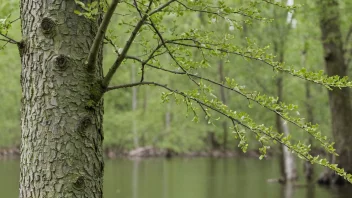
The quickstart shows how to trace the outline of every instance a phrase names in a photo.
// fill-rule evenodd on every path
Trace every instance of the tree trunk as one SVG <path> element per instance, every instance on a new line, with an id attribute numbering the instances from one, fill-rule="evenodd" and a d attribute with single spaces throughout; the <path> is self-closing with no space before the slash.
<path id="1" fill-rule="evenodd" d="M 167 106 L 165 114 L 165 132 L 163 133 L 168 134 L 170 133 L 171 123 L 171 102 L 169 102 L 168 101 Z"/>
<path id="2" fill-rule="evenodd" d="M 297 180 L 297 175 L 296 164 L 294 155 L 286 146 L 282 145 L 283 155 L 284 166 L 285 178 L 285 182 L 288 183 Z M 286 122 L 281 118 L 280 117 L 280 122 L 282 126 L 283 134 L 284 132 L 285 136 L 289 136 L 290 134 L 288 126 Z"/>
<path id="3" fill-rule="evenodd" d="M 137 119 L 135 118 L 133 119 L 132 120 L 132 130 L 134 146 L 136 148 L 140 147 L 139 146 L 139 138 L 137 128 Z M 137 108 L 137 90 L 138 92 L 137 87 L 132 87 L 132 111 L 135 112 L 136 112 Z M 136 65 L 132 64 L 131 71 L 131 82 L 134 83 L 135 81 L 135 66 Z"/>
<path id="4" fill-rule="evenodd" d="M 283 145 L 280 145 L 281 149 L 280 148 L 281 153 L 280 160 L 280 167 L 281 173 L 283 177 L 283 181 L 286 183 L 290 183 L 291 181 L 295 181 L 297 178 L 297 173 L 295 159 L 292 153 L 288 149 L 288 148 Z M 286 122 L 278 115 L 276 115 L 276 123 L 277 129 L 279 133 L 283 133 L 286 136 L 290 135 L 289 129 Z M 277 77 L 277 85 L 279 101 L 281 101 L 283 96 L 282 76 Z M 283 62 L 283 57 L 282 60 Z"/>
<path id="5" fill-rule="evenodd" d="M 21 121 L 22 135 L 20 171 L 20 189 L 19 196 L 23 198 L 46 197 L 91 197 L 98 198 L 102 197 L 103 167 L 102 136 L 102 119 L 103 109 L 102 102 L 94 106 L 90 105 L 92 89 L 102 77 L 102 57 L 100 52 L 95 72 L 88 73 L 85 63 L 87 57 L 97 29 L 98 24 L 75 14 L 73 10 L 80 9 L 73 1 L 58 0 L 54 1 L 45 0 L 39 1 L 21 0 L 21 16 L 23 40 L 20 47 L 22 67 L 21 77 L 22 93 L 22 112 Z"/>
<path id="6" fill-rule="evenodd" d="M 283 182 L 285 183 L 289 183 L 296 180 L 297 179 L 297 175 L 296 164 L 295 159 L 292 153 L 288 149 L 288 148 L 283 145 L 280 145 L 280 171 L 283 178 Z M 277 113 L 276 118 L 276 126 L 278 133 L 282 133 L 286 136 L 290 135 L 289 129 L 286 122 Z M 285 43 L 285 40 L 280 40 L 280 42 L 276 41 L 274 41 L 274 53 L 279 55 L 278 56 L 278 61 L 280 62 L 284 62 L 284 49 L 283 47 Z M 283 79 L 282 75 L 279 74 L 276 80 L 276 85 L 278 98 L 278 102 L 281 102 L 283 98 Z"/>
<path id="7" fill-rule="evenodd" d="M 310 82 L 308 81 L 305 82 L 306 97 L 306 101 L 307 117 L 307 122 L 310 123 L 314 123 L 313 110 L 313 103 L 311 93 Z M 313 178 L 314 170 L 313 166 L 310 162 L 306 161 L 304 161 L 303 163 L 304 168 L 304 172 L 306 179 L 308 183 L 311 182 L 312 178 Z M 304 68 L 306 67 L 306 63 L 307 45 L 306 41 L 305 40 L 304 48 L 302 52 L 301 61 L 302 68 Z M 308 140 L 308 144 L 312 146 L 312 138 L 309 134 Z"/>
<path id="8" fill-rule="evenodd" d="M 340 76 L 347 76 L 347 66 L 345 63 L 340 25 L 339 7 L 338 0 L 326 0 L 320 1 L 320 0 L 316 2 L 320 9 L 320 24 L 322 35 L 322 40 L 324 52 L 325 66 L 326 71 L 329 76 L 339 75 Z M 331 91 L 329 91 L 329 100 L 332 123 L 332 130 L 337 152 L 340 155 L 332 162 L 339 164 L 339 167 L 343 168 L 350 173 L 352 172 L 352 136 L 351 134 L 352 124 L 351 120 L 352 116 L 352 111 L 350 93 L 349 88 L 338 89 L 340 88 L 335 88 Z M 340 177 L 339 177 L 331 172 L 325 176 L 325 179 L 320 180 L 319 183 L 332 184 L 342 184 L 346 182 Z"/>
<path id="9" fill-rule="evenodd" d="M 223 131 L 223 142 L 222 149 L 225 151 L 227 147 L 228 137 L 228 129 L 226 120 L 225 119 L 222 123 Z M 223 65 L 223 60 L 219 60 L 218 64 L 218 68 L 220 77 L 220 82 L 223 83 L 225 82 L 224 72 Z M 220 91 L 221 101 L 226 105 L 227 101 L 226 103 L 225 91 L 224 87 L 220 87 Z"/>

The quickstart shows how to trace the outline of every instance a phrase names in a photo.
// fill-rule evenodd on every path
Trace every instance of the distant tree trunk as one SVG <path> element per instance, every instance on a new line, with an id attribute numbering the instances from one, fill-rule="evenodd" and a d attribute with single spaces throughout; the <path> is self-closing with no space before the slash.
<path id="1" fill-rule="evenodd" d="M 328 75 L 332 76 L 336 75 L 341 76 L 347 76 L 347 66 L 345 63 L 342 39 L 340 27 L 339 5 L 338 0 L 318 0 L 317 4 L 320 14 L 320 24 L 322 35 L 321 39 L 323 44 L 325 64 L 325 68 Z M 334 159 L 333 163 L 337 163 L 341 168 L 350 173 L 352 172 L 352 120 L 351 122 L 352 114 L 350 92 L 348 88 L 335 88 L 331 91 L 329 91 L 329 100 L 332 123 L 332 130 L 337 152 L 340 155 Z M 330 171 L 318 181 L 323 184 L 344 184 L 345 182 L 342 178 L 334 174 Z"/>
<path id="2" fill-rule="evenodd" d="M 297 179 L 297 175 L 296 164 L 295 159 L 293 155 L 288 149 L 288 148 L 283 145 L 279 145 L 281 146 L 281 157 L 280 161 L 281 171 L 282 176 L 285 183 L 288 183 Z M 279 133 L 283 133 L 286 137 L 290 134 L 288 126 L 286 122 L 278 115 L 276 115 L 276 126 Z M 282 80 L 283 82 L 283 77 L 279 74 L 276 81 L 277 91 L 277 93 L 279 100 L 278 102 L 281 102 L 283 98 L 283 87 Z M 283 49 L 279 50 L 279 46 L 277 42 L 274 42 L 274 46 L 275 54 L 279 54 L 279 61 L 282 62 L 284 61 L 284 53 Z M 283 47 L 283 44 L 279 45 Z"/>
<path id="3" fill-rule="evenodd" d="M 84 197 L 101 198 L 103 181 L 102 122 L 103 109 L 102 102 L 93 107 L 89 106 L 91 100 L 90 96 L 93 88 L 102 77 L 102 56 L 99 54 L 95 72 L 89 73 L 84 63 L 88 55 L 90 47 L 97 31 L 97 23 L 74 14 L 74 10 L 81 9 L 72 1 L 58 0 L 54 1 L 44 0 L 39 1 L 21 0 L 21 11 L 22 33 L 23 40 L 20 47 L 22 68 L 21 76 L 22 94 L 22 108 L 21 123 L 22 135 L 20 171 L 20 182 L 19 197 L 23 198 L 52 197 Z"/>
<path id="4" fill-rule="evenodd" d="M 312 99 L 311 94 L 310 82 L 306 81 L 305 83 L 306 95 L 306 100 L 307 118 L 307 122 L 310 123 L 314 123 Z M 304 161 L 304 173 L 307 180 L 309 182 L 311 181 L 314 173 L 313 165 L 309 162 L 308 161 Z M 307 45 L 305 42 L 304 48 L 302 52 L 301 61 L 302 68 L 305 68 L 306 66 L 306 55 L 308 48 L 307 50 Z M 308 140 L 308 144 L 311 145 L 312 145 L 312 138 L 309 134 Z"/>
<path id="5" fill-rule="evenodd" d="M 219 143 L 216 138 L 215 133 L 214 131 L 207 131 L 207 138 L 206 140 L 209 145 L 211 150 L 216 150 L 222 147 L 224 151 L 225 150 L 227 142 L 227 126 L 226 121 L 223 121 L 222 125 L 223 127 L 224 135 L 223 140 L 223 144 Z M 198 15 L 202 25 L 204 25 L 206 28 L 207 23 L 206 18 L 206 14 L 202 12 L 199 12 L 199 15 Z M 223 71 L 223 65 L 222 60 L 219 60 L 219 65 L 220 81 L 222 82 L 224 78 Z M 223 101 L 226 99 L 224 93 L 224 89 L 222 88 L 220 88 L 221 99 L 225 99 Z M 195 57 L 197 57 L 197 56 L 200 51 L 196 49 L 195 53 Z M 208 123 L 209 119 L 208 120 L 207 118 L 206 123 Z M 217 0 L 214 1 L 217 2 Z"/>
<path id="6" fill-rule="evenodd" d="M 139 140 L 137 128 L 137 120 L 138 119 L 134 118 L 132 120 L 132 130 L 134 146 L 135 148 L 139 147 Z M 137 109 L 137 90 L 138 92 L 137 87 L 132 87 L 132 110 L 134 113 Z M 131 82 L 134 83 L 135 81 L 136 69 L 134 64 L 132 64 L 131 69 Z"/>
<path id="7" fill-rule="evenodd" d="M 228 139 L 228 129 L 226 120 L 225 119 L 222 123 L 223 131 L 223 142 L 222 149 L 226 151 Z M 225 82 L 224 72 L 223 65 L 223 60 L 219 60 L 218 64 L 218 68 L 220 77 L 220 82 Z M 225 91 L 224 87 L 220 87 L 220 94 L 222 102 L 226 105 L 227 102 L 226 101 Z"/>
<path id="8" fill-rule="evenodd" d="M 167 110 L 165 114 L 165 132 L 167 135 L 170 131 L 171 125 L 171 103 L 169 103 L 171 102 L 167 103 Z"/>
<path id="9" fill-rule="evenodd" d="M 210 146 L 211 150 L 215 150 L 219 149 L 221 145 L 217 140 L 215 134 L 215 132 L 213 131 L 208 131 L 207 134 L 207 141 Z M 209 120 L 206 120 L 206 124 L 208 121 Z"/>
<path id="10" fill-rule="evenodd" d="M 297 179 L 297 175 L 296 164 L 295 159 L 293 155 L 288 149 L 288 148 L 283 145 L 279 145 L 281 146 L 281 161 L 280 159 L 281 173 L 282 175 L 284 180 L 283 181 L 287 183 L 293 181 Z M 276 115 L 276 123 L 277 129 L 279 133 L 283 133 L 286 137 L 290 134 L 288 126 L 286 122 L 278 115 Z M 279 101 L 281 101 L 283 92 L 282 81 L 282 76 L 277 77 L 277 85 Z"/>
<path id="11" fill-rule="evenodd" d="M 148 114 L 146 114 L 147 110 L 148 100 L 148 87 L 146 87 L 144 88 L 143 97 L 143 109 L 142 114 L 145 120 L 146 119 L 147 119 Z M 146 130 L 148 129 L 143 129 L 145 130 L 141 131 L 140 138 L 140 142 L 139 140 L 140 146 L 144 147 L 146 144 Z"/>
<path id="12" fill-rule="evenodd" d="M 292 152 L 286 147 L 282 145 L 283 149 L 282 148 L 283 152 L 284 167 L 285 173 L 285 179 L 286 183 L 288 183 L 297 179 L 297 175 L 296 164 L 295 158 Z M 286 136 L 290 135 L 289 129 L 287 123 L 282 119 L 280 119 L 282 127 L 283 132 L 285 135 Z"/>

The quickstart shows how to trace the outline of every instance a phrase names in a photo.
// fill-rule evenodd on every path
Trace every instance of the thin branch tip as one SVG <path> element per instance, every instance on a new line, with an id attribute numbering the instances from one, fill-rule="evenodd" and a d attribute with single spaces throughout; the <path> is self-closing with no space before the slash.
<path id="1" fill-rule="evenodd" d="M 8 43 L 15 44 L 19 45 L 21 43 L 11 38 L 5 34 L 1 33 L 0 32 L 0 36 L 4 37 L 6 39 L 0 39 L 2 41 L 4 41 Z"/>

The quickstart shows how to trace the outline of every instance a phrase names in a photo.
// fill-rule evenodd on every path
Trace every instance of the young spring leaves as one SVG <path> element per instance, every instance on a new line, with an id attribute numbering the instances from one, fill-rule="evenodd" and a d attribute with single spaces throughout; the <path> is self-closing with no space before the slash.
<path id="1" fill-rule="evenodd" d="M 141 64 L 141 82 L 117 86 L 108 86 L 111 78 L 119 67 L 112 66 L 107 81 L 105 81 L 106 91 L 135 86 L 146 85 L 158 86 L 169 91 L 162 95 L 162 100 L 167 102 L 170 96 L 174 97 L 176 101 L 184 103 L 194 116 L 193 120 L 198 121 L 199 110 L 203 111 L 207 120 L 211 122 L 211 110 L 231 120 L 235 136 L 240 139 L 240 146 L 243 151 L 247 151 L 248 143 L 246 138 L 248 130 L 256 134 L 257 140 L 263 145 L 260 149 L 261 158 L 264 157 L 271 141 L 283 144 L 300 157 L 308 161 L 328 167 L 351 182 L 352 177 L 334 164 L 330 164 L 327 160 L 310 154 L 310 145 L 306 145 L 300 142 L 294 143 L 289 137 L 279 133 L 263 124 L 258 124 L 245 112 L 236 111 L 231 109 L 217 98 L 211 87 L 222 87 L 236 93 L 250 101 L 256 103 L 277 114 L 287 121 L 307 132 L 317 140 L 326 151 L 336 155 L 333 143 L 329 143 L 326 137 L 321 135 L 316 125 L 305 123 L 304 119 L 292 115 L 292 111 L 296 109 L 296 105 L 278 103 L 277 98 L 268 96 L 255 91 L 248 91 L 236 83 L 235 79 L 227 78 L 225 82 L 219 82 L 193 73 L 199 72 L 205 73 L 211 64 L 211 58 L 215 57 L 229 60 L 230 56 L 239 56 L 249 60 L 258 61 L 271 67 L 274 71 L 281 72 L 331 88 L 351 87 L 352 83 L 345 77 L 332 76 L 328 77 L 322 72 L 310 72 L 303 68 L 297 69 L 280 62 L 275 61 L 275 57 L 267 52 L 268 47 L 261 48 L 247 38 L 247 46 L 236 45 L 233 35 L 214 31 L 203 27 L 197 28 L 183 25 L 181 19 L 195 16 L 200 13 L 206 14 L 209 23 L 216 23 L 221 20 L 240 29 L 242 22 L 249 24 L 252 20 L 271 21 L 260 16 L 260 5 L 265 4 L 273 4 L 289 10 L 294 8 L 290 6 L 285 6 L 275 1 L 248 1 L 244 7 L 234 8 L 229 2 L 221 1 L 214 2 L 209 0 L 200 1 L 186 0 L 154 1 L 141 0 L 132 2 L 121 1 L 119 6 L 124 6 L 119 16 L 130 16 L 129 20 L 122 17 L 118 23 L 126 29 L 124 33 L 128 39 L 126 43 L 120 42 L 110 38 L 108 43 L 118 46 L 124 46 L 118 55 L 117 60 L 119 64 L 131 60 Z M 186 76 L 195 88 L 189 87 L 185 92 L 174 89 L 158 82 L 150 82 L 144 81 L 145 74 L 152 70 L 159 70 L 167 73 Z M 129 51 L 138 45 L 139 50 L 143 52 L 135 55 Z M 87 18 L 94 13 L 89 7 L 81 5 L 88 13 Z M 165 57 L 172 61 L 171 65 L 165 65 Z M 196 53 L 201 54 L 196 58 L 192 58 Z M 246 17 L 245 21 L 237 16 Z"/>

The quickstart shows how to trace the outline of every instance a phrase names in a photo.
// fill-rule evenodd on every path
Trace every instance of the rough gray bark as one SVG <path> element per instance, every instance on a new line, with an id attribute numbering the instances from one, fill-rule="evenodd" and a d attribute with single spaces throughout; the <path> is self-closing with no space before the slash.
<path id="1" fill-rule="evenodd" d="M 89 73 L 84 63 L 88 56 L 90 47 L 97 31 L 97 24 L 73 13 L 75 9 L 81 9 L 72 1 L 58 0 L 54 1 L 48 0 L 37 1 L 27 0 L 21 0 L 21 16 L 23 40 L 20 47 L 22 66 L 21 81 L 23 98 L 22 99 L 22 114 L 21 121 L 22 135 L 20 173 L 20 198 L 53 197 L 102 197 L 103 158 L 102 151 L 102 118 L 103 110 L 101 101 L 95 106 L 90 105 L 93 88 L 102 77 L 101 52 L 98 58 L 97 65 L 94 73 Z"/>
<path id="2" fill-rule="evenodd" d="M 320 26 L 322 34 L 322 40 L 324 52 L 325 66 L 326 71 L 329 76 L 347 76 L 347 67 L 344 56 L 342 37 L 340 27 L 339 5 L 338 0 L 324 0 L 322 1 L 318 0 L 317 4 L 320 10 Z M 344 168 L 344 170 L 350 173 L 352 172 L 352 136 L 351 134 L 352 124 L 351 120 L 352 116 L 352 110 L 350 94 L 350 90 L 346 88 L 341 89 L 335 88 L 331 91 L 329 91 L 329 102 L 330 106 L 332 130 L 335 143 L 336 151 L 339 155 L 333 162 L 339 164 L 339 167 Z M 326 175 L 319 180 L 320 183 L 329 184 L 341 184 L 345 183 L 344 179 L 329 171 Z"/>

